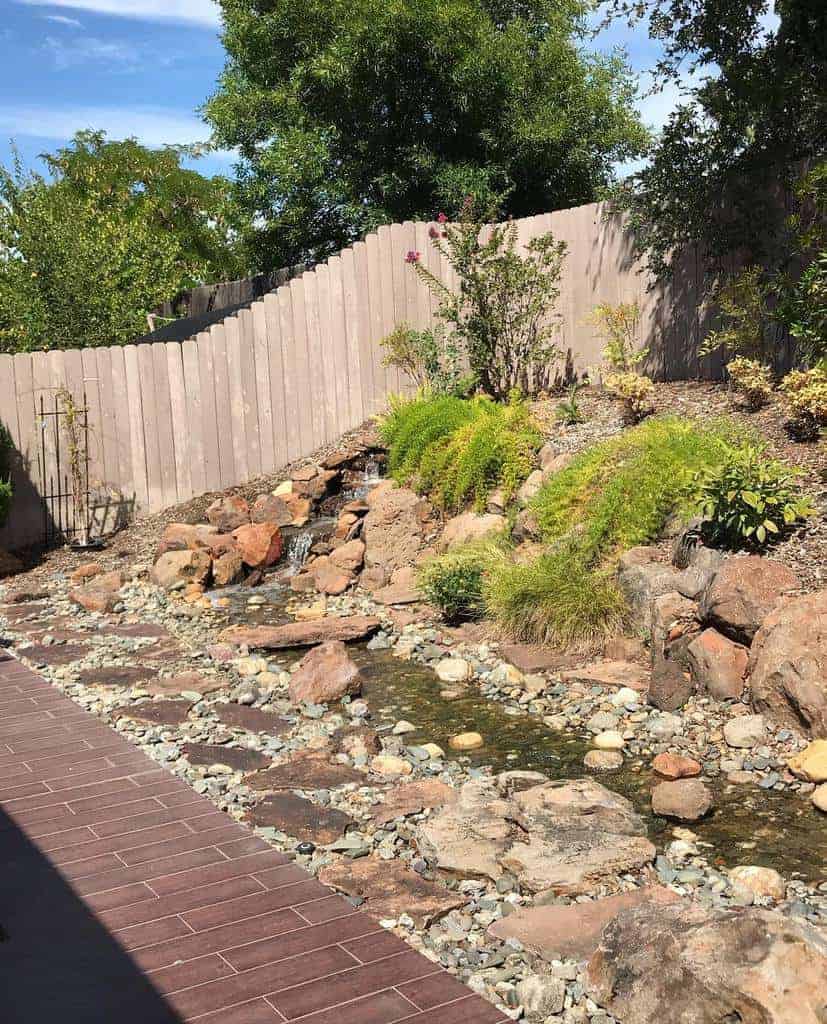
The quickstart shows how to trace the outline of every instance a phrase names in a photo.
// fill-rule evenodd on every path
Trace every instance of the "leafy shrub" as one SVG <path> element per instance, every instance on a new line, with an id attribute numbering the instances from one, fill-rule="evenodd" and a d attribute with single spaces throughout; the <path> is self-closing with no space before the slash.
<path id="1" fill-rule="evenodd" d="M 416 330 L 403 323 L 380 342 L 386 353 L 382 365 L 395 367 L 404 372 L 419 388 L 427 388 L 435 394 L 466 395 L 473 389 L 474 376 L 463 371 L 460 354 L 453 335 L 447 333 L 441 325 L 434 329 Z"/>
<path id="2" fill-rule="evenodd" d="M 636 302 L 613 305 L 607 303 L 596 306 L 588 319 L 595 326 L 606 342 L 603 352 L 603 359 L 613 371 L 624 372 L 634 371 L 648 354 L 648 348 L 638 348 L 638 334 L 640 323 L 640 308 Z"/>
<path id="3" fill-rule="evenodd" d="M 12 443 L 10 435 L 4 426 L 0 423 L 0 527 L 4 524 L 7 518 L 12 498 L 11 471 L 10 458 L 11 460 Z"/>
<path id="4" fill-rule="evenodd" d="M 626 614 L 625 602 L 614 578 L 614 562 L 622 551 L 657 538 L 672 515 L 690 516 L 697 505 L 691 488 L 694 472 L 722 461 L 729 442 L 739 439 L 735 427 L 726 422 L 701 425 L 675 417 L 658 417 L 582 452 L 571 464 L 551 477 L 531 503 L 542 539 L 548 550 L 530 565 L 511 564 L 504 558 L 489 568 L 484 579 L 484 595 L 488 609 L 513 634 L 521 638 L 566 645 L 577 644 L 588 646 L 618 630 Z"/>
<path id="5" fill-rule="evenodd" d="M 765 329 L 772 317 L 770 304 L 774 291 L 774 286 L 767 278 L 763 269 L 757 266 L 747 266 L 738 274 L 728 280 L 719 288 L 715 297 L 726 326 L 709 333 L 699 350 L 702 355 L 708 355 L 722 347 L 732 354 L 758 360 L 767 359 L 770 354 L 767 347 Z"/>
<path id="6" fill-rule="evenodd" d="M 391 475 L 401 483 L 412 483 L 421 493 L 428 493 L 437 505 L 449 512 L 458 511 L 470 502 L 482 509 L 492 489 L 501 488 L 508 500 L 532 470 L 534 458 L 542 439 L 524 403 L 518 398 L 503 406 L 484 398 L 465 400 L 444 396 L 396 403 L 380 429 L 389 448 L 389 468 Z"/>
<path id="7" fill-rule="evenodd" d="M 746 408 L 754 412 L 763 406 L 770 398 L 773 388 L 773 377 L 771 369 L 755 360 L 740 356 L 731 360 L 727 365 L 727 369 L 733 388 L 743 396 Z"/>
<path id="8" fill-rule="evenodd" d="M 522 252 L 518 248 L 517 225 L 512 222 L 490 226 L 485 223 L 494 213 L 480 208 L 470 196 L 464 203 L 457 223 L 431 229 L 432 244 L 455 271 L 459 280 L 459 292 L 452 291 L 420 261 L 420 253 L 410 252 L 406 259 L 441 302 L 437 314 L 444 323 L 451 326 L 475 376 L 486 392 L 496 399 L 504 399 L 518 386 L 526 395 L 543 387 L 548 382 L 551 366 L 560 356 L 553 339 L 559 318 L 551 314 L 560 292 L 558 285 L 567 246 L 548 233 L 531 240 Z"/>
<path id="9" fill-rule="evenodd" d="M 444 619 L 450 624 L 480 618 L 484 611 L 483 592 L 483 576 L 486 559 L 485 551 L 480 545 L 468 545 L 432 559 L 423 564 L 417 575 L 418 587 L 427 601 L 439 609 Z"/>
<path id="10" fill-rule="evenodd" d="M 816 440 L 819 436 L 822 428 L 827 425 L 827 367 L 818 366 L 806 371 L 793 371 L 786 376 L 780 385 L 790 416 L 788 427 L 793 435 L 803 440 Z"/>
<path id="11" fill-rule="evenodd" d="M 566 397 L 558 403 L 555 412 L 556 419 L 566 425 L 575 425 L 584 422 L 584 416 L 577 401 L 577 395 L 583 386 L 580 382 L 574 381 L 568 387 Z"/>
<path id="12" fill-rule="evenodd" d="M 739 447 L 729 447 L 721 464 L 698 474 L 696 481 L 700 510 L 705 519 L 704 533 L 712 543 L 737 548 L 743 546 L 759 548 L 778 538 L 790 527 L 815 512 L 809 499 L 801 494 L 795 483 L 798 471 L 779 462 L 765 458 L 763 446 L 747 444 Z"/>
<path id="13" fill-rule="evenodd" d="M 652 397 L 654 393 L 654 385 L 650 379 L 634 372 L 619 372 L 608 376 L 605 383 L 609 389 L 622 399 L 624 406 L 624 418 L 627 423 L 636 424 L 653 410 Z"/>

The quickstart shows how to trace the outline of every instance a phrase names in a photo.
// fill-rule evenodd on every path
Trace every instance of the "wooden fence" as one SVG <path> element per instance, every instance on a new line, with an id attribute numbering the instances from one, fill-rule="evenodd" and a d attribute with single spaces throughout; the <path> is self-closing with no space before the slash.
<path id="1" fill-rule="evenodd" d="M 384 366 L 379 341 L 402 321 L 421 328 L 432 323 L 436 301 L 404 258 L 411 249 L 448 285 L 456 285 L 450 269 L 430 244 L 428 223 L 404 223 L 384 227 L 220 323 L 183 342 L 157 342 L 121 347 L 0 355 L 0 417 L 16 444 L 15 496 L 8 524 L 0 533 L 0 545 L 12 549 L 40 541 L 44 531 L 43 472 L 38 454 L 45 448 L 46 491 L 53 488 L 59 454 L 39 418 L 41 395 L 53 403 L 55 389 L 66 388 L 80 405 L 85 394 L 89 410 L 90 476 L 97 529 L 110 529 L 138 513 L 154 512 L 204 492 L 216 491 L 267 474 L 331 441 L 385 407 L 387 396 L 408 386 L 396 370 Z M 650 348 L 651 369 L 663 379 L 719 375 L 720 366 L 696 355 L 707 326 L 702 300 L 702 270 L 696 253 L 687 253 L 669 288 L 655 287 L 632 257 L 629 237 L 621 221 L 596 204 L 519 220 L 517 224 L 521 244 L 550 229 L 568 248 L 557 311 L 560 315 L 559 344 L 569 368 L 581 369 L 599 362 L 602 343 L 586 319 L 597 302 L 639 301 L 643 313 L 641 342 Z"/>

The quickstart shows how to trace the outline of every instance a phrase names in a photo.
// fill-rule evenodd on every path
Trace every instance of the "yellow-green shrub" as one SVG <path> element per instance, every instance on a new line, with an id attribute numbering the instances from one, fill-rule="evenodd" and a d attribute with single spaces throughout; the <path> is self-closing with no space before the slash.
<path id="1" fill-rule="evenodd" d="M 610 390 L 623 400 L 624 406 L 624 417 L 628 423 L 637 423 L 652 411 L 652 399 L 654 392 L 654 384 L 650 379 L 634 372 L 630 371 L 607 375 L 606 384 Z"/>
<path id="2" fill-rule="evenodd" d="M 822 427 L 827 426 L 827 370 L 820 366 L 804 371 L 793 371 L 786 376 L 780 386 L 790 417 L 789 426 L 793 434 L 804 439 L 817 439 Z"/>
<path id="3" fill-rule="evenodd" d="M 773 388 L 773 377 L 771 369 L 755 360 L 740 356 L 731 360 L 727 365 L 727 369 L 733 388 L 742 395 L 747 408 L 754 411 L 762 407 L 770 398 Z"/>

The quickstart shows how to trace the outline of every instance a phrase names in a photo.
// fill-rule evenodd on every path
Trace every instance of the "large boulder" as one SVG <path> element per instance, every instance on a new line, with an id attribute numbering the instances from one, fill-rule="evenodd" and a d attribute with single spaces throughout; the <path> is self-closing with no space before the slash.
<path id="1" fill-rule="evenodd" d="M 827 1018 L 827 938 L 812 926 L 768 910 L 709 910 L 694 902 L 650 903 L 622 912 L 604 927 L 601 943 L 589 961 L 586 974 L 589 995 L 615 1017 L 630 1024 L 735 1024 L 822 1024 Z"/>
<path id="2" fill-rule="evenodd" d="M 245 524 L 250 523 L 250 510 L 247 502 L 241 495 L 224 495 L 215 500 L 206 510 L 206 517 L 209 523 L 222 533 L 228 533 Z"/>
<path id="3" fill-rule="evenodd" d="M 395 569 L 414 564 L 424 547 L 427 529 L 432 515 L 431 505 L 410 490 L 382 484 L 367 498 L 370 509 L 364 520 L 362 538 L 366 546 L 364 561 L 367 567 L 381 566 L 389 576 Z"/>
<path id="4" fill-rule="evenodd" d="M 507 527 L 507 521 L 504 516 L 490 513 L 483 514 L 472 512 L 467 512 L 447 520 L 440 542 L 440 547 L 447 550 L 471 541 L 480 539 L 489 535 L 502 532 Z"/>
<path id="5" fill-rule="evenodd" d="M 689 644 L 686 651 L 690 670 L 696 689 L 702 693 L 707 693 L 717 700 L 734 699 L 740 697 L 743 690 L 749 655 L 746 648 L 730 640 L 713 629 L 706 629 Z"/>
<path id="6" fill-rule="evenodd" d="M 235 541 L 237 550 L 246 566 L 252 568 L 265 568 L 271 566 L 280 558 L 283 548 L 283 538 L 279 527 L 274 523 L 249 523 L 239 527 L 233 531 L 232 535 Z"/>
<path id="7" fill-rule="evenodd" d="M 827 738 L 827 589 L 787 601 L 768 615 L 756 634 L 751 651 L 749 679 L 754 707 L 782 725 L 803 730 L 812 737 Z"/>
<path id="8" fill-rule="evenodd" d="M 219 533 L 218 529 L 214 526 L 203 524 L 170 523 L 165 528 L 156 551 L 156 559 L 169 551 L 178 551 L 192 549 L 208 549 Z"/>
<path id="9" fill-rule="evenodd" d="M 753 555 L 732 557 L 726 560 L 717 571 L 703 594 L 700 609 L 703 620 L 736 641 L 749 644 L 764 620 L 779 604 L 788 593 L 800 587 L 800 580 L 789 568 L 774 560 Z"/>
<path id="10" fill-rule="evenodd" d="M 461 787 L 455 803 L 440 810 L 419 828 L 416 840 L 420 850 L 438 869 L 463 876 L 474 875 L 496 879 L 506 872 L 514 875 L 526 892 L 574 895 L 588 893 L 600 886 L 618 887 L 620 875 L 651 862 L 656 851 L 645 835 L 645 825 L 627 800 L 590 779 L 549 781 L 537 773 L 508 771 L 496 777 L 472 780 Z"/>
<path id="11" fill-rule="evenodd" d="M 340 641 L 332 641 L 320 645 L 307 653 L 301 660 L 292 675 L 289 687 L 290 698 L 296 704 L 304 702 L 314 704 L 330 703 L 341 700 L 345 695 L 357 695 L 361 690 L 361 672 L 349 656 L 345 645 Z"/>
<path id="12" fill-rule="evenodd" d="M 167 590 L 177 589 L 189 583 L 204 583 L 209 578 L 212 561 L 209 554 L 204 550 L 173 550 L 162 554 L 154 564 L 151 574 L 151 581 Z"/>

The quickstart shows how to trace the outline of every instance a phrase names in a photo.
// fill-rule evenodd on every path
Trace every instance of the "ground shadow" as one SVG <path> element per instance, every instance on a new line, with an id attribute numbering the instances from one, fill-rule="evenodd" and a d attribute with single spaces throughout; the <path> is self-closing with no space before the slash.
<path id="1" fill-rule="evenodd" d="M 182 1019 L 165 1001 L 114 938 L 96 918 L 47 859 L 4 811 L 0 808 L 0 1020 L 5 1024 L 180 1024 Z M 0 650 L 0 660 L 7 658 Z"/>

